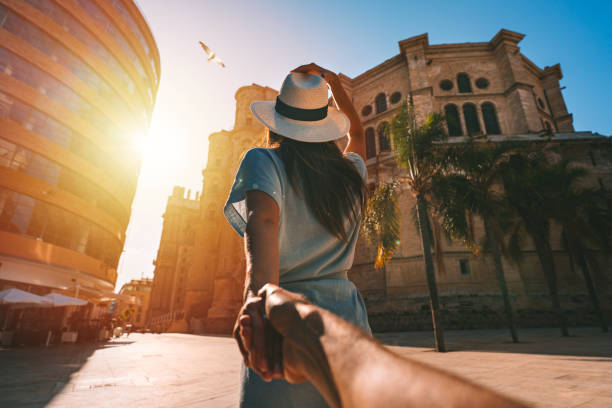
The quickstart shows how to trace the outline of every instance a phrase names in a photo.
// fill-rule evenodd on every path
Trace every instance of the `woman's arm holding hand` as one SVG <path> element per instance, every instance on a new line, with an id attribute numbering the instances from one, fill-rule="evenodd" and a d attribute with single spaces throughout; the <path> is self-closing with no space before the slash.
<path id="1" fill-rule="evenodd" d="M 235 324 L 233 333 L 245 361 L 245 365 L 255 368 L 266 377 L 270 378 L 274 373 L 279 374 L 281 369 L 279 361 L 271 356 L 271 353 L 279 353 L 278 345 L 272 351 L 270 344 L 280 340 L 272 336 L 264 336 L 266 323 L 263 318 L 261 298 L 258 297 L 258 290 L 267 283 L 279 284 L 279 248 L 278 243 L 279 209 L 275 200 L 266 193 L 256 190 L 246 191 L 247 219 L 246 230 L 244 236 L 246 264 L 246 271 L 244 293 L 245 303 L 238 315 Z"/>
<path id="2" fill-rule="evenodd" d="M 333 72 L 321 67 L 314 63 L 303 65 L 291 71 L 296 72 L 320 75 L 329 85 L 335 100 L 338 105 L 340 111 L 347 115 L 350 121 L 349 138 L 349 142 L 345 149 L 344 153 L 354 152 L 362 156 L 365 162 L 365 137 L 363 127 L 359 117 L 350 98 L 346 93 L 338 76 Z"/>
<path id="3" fill-rule="evenodd" d="M 244 300 L 256 296 L 260 288 L 267 283 L 279 284 L 279 249 L 278 242 L 279 210 L 276 201 L 266 193 L 256 190 L 246 191 L 247 221 L 245 236 L 246 274 Z"/>

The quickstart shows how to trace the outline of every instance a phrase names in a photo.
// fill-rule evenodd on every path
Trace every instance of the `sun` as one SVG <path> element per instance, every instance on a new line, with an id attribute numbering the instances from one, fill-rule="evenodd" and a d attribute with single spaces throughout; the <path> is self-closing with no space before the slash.
<path id="1" fill-rule="evenodd" d="M 185 157 L 185 150 L 186 148 L 184 139 L 180 133 L 176 131 L 176 126 L 170 121 L 159 120 L 162 118 L 157 118 L 157 120 L 153 120 L 150 127 L 147 132 L 135 135 L 135 143 L 141 155 L 142 161 L 141 173 L 147 175 L 168 176 L 172 169 L 179 167 L 182 161 Z"/>

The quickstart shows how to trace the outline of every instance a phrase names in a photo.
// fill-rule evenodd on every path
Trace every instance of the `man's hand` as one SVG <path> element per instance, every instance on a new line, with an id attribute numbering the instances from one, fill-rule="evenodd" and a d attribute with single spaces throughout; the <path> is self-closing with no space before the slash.
<path id="1" fill-rule="evenodd" d="M 306 373 L 307 365 L 312 363 L 312 348 L 317 339 L 311 334 L 305 334 L 306 328 L 303 316 L 310 312 L 303 307 L 312 306 L 303 295 L 292 293 L 272 284 L 267 284 L 259 291 L 258 296 L 254 296 L 247 299 L 238 316 L 234 328 L 234 335 L 244 359 L 245 365 L 251 368 L 267 381 L 274 379 L 284 379 L 292 383 L 299 383 L 307 380 Z"/>
<path id="2" fill-rule="evenodd" d="M 282 356 L 283 360 L 282 373 L 282 378 L 291 383 L 300 383 L 310 379 L 309 375 L 322 367 L 325 359 L 319 344 L 319 336 L 322 332 L 320 317 L 314 310 L 313 306 L 305 296 L 285 290 L 273 284 L 265 284 L 258 293 L 259 297 L 263 299 L 265 306 L 265 313 L 273 329 L 282 336 Z"/>

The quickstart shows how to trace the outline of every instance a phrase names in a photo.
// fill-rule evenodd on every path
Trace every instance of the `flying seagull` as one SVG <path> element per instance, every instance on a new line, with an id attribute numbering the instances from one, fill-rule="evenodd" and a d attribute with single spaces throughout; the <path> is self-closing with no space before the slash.
<path id="1" fill-rule="evenodd" d="M 217 63 L 222 67 L 225 67 L 225 65 L 222 61 L 222 60 L 217 57 L 215 53 L 211 51 L 209 47 L 204 44 L 203 42 L 199 41 L 199 43 L 208 56 L 208 60 L 209 62 L 212 60 Z"/>

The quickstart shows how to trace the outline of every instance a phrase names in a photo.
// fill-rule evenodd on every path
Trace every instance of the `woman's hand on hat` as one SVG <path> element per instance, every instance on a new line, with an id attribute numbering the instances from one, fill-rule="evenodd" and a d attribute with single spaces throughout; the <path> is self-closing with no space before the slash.
<path id="1" fill-rule="evenodd" d="M 320 66 L 315 63 L 308 64 L 302 65 L 296 68 L 291 71 L 293 73 L 298 73 L 311 74 L 320 75 L 322 78 L 327 80 L 331 76 L 336 74 L 333 72 Z"/>

